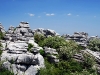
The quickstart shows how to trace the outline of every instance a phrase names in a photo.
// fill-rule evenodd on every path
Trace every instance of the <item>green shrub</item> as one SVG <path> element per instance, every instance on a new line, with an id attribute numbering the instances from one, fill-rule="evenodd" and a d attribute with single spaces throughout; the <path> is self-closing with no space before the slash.
<path id="1" fill-rule="evenodd" d="M 45 47 L 45 46 L 48 47 L 56 49 L 59 54 L 59 55 L 62 59 L 66 59 L 72 57 L 75 53 L 79 52 L 80 48 L 79 47 L 76 43 L 77 42 L 71 41 L 73 40 L 68 41 L 67 42 L 64 38 L 55 36 L 56 37 L 50 37 L 46 38 L 40 42 L 39 43 L 40 46 Z"/>
<path id="2" fill-rule="evenodd" d="M 84 68 L 87 68 L 89 71 L 89 69 L 93 68 L 96 69 L 92 66 L 95 66 L 96 62 L 95 63 L 95 58 L 91 55 L 87 53 L 83 53 L 83 59 L 84 57 L 83 64 Z"/>
<path id="3" fill-rule="evenodd" d="M 39 42 L 39 45 L 42 47 L 46 47 L 44 46 L 57 49 L 58 48 L 61 46 L 67 45 L 65 44 L 67 43 L 66 40 L 64 38 L 55 36 L 56 37 L 49 37 L 44 39 L 43 41 Z"/>
<path id="4" fill-rule="evenodd" d="M 3 62 L 1 60 L 0 63 L 0 75 L 13 75 L 15 74 L 6 69 L 2 67 Z"/>
<path id="5" fill-rule="evenodd" d="M 86 67 L 85 69 L 83 64 L 76 61 L 72 59 L 68 61 L 62 61 L 64 60 L 61 61 L 57 64 L 52 64 L 47 61 L 46 59 L 45 64 L 46 67 L 45 68 L 41 68 L 39 72 L 39 75 L 97 75 L 96 71 L 91 68 L 91 70 L 88 70 Z"/>
<path id="6" fill-rule="evenodd" d="M 0 39 L 3 39 L 4 37 L 4 32 L 3 34 L 0 30 Z"/>
<path id="7" fill-rule="evenodd" d="M 35 35 L 34 33 L 34 38 L 36 43 L 38 43 L 42 41 L 46 38 L 43 34 L 40 34 L 36 33 Z"/>
<path id="8" fill-rule="evenodd" d="M 0 75 L 13 75 L 15 74 L 3 68 L 0 68 Z"/>
<path id="9" fill-rule="evenodd" d="M 79 51 L 78 46 L 74 41 L 70 41 L 65 45 L 67 46 L 62 46 L 59 48 L 57 50 L 61 59 L 65 60 L 70 59 L 72 58 L 74 54 L 78 53 L 80 50 Z"/>
<path id="10" fill-rule="evenodd" d="M 58 68 L 64 72 L 70 73 L 81 72 L 83 69 L 83 65 L 80 65 L 82 64 L 72 59 L 68 61 L 63 61 L 63 60 L 58 63 Z"/>
<path id="11" fill-rule="evenodd" d="M 34 47 L 30 42 L 28 45 L 28 49 L 26 50 L 30 51 L 32 47 Z"/>
<path id="12" fill-rule="evenodd" d="M 2 50 L 0 50 L 0 56 L 2 54 Z"/>
<path id="13" fill-rule="evenodd" d="M 41 49 L 40 48 L 39 53 L 43 56 L 45 56 L 45 51 Z"/>
<path id="14" fill-rule="evenodd" d="M 2 53 L 2 49 L 1 51 L 2 45 L 0 42 L 0 56 Z"/>
<path id="15" fill-rule="evenodd" d="M 94 51 L 100 51 L 100 39 L 98 38 L 94 38 L 89 41 L 88 48 Z"/>
<path id="16" fill-rule="evenodd" d="M 54 66 L 54 64 L 49 63 L 46 59 L 45 61 L 45 65 L 46 67 L 45 68 L 41 68 L 39 72 L 39 75 L 61 75 L 60 70 Z"/>

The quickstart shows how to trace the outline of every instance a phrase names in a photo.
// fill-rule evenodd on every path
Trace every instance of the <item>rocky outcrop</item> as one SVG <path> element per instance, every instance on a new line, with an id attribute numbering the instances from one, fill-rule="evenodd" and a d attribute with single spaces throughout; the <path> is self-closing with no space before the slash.
<path id="1" fill-rule="evenodd" d="M 20 22 L 19 26 L 15 28 L 12 26 L 9 28 L 5 36 L 5 40 L 10 40 L 14 41 L 18 40 L 27 41 L 31 38 L 33 38 L 33 34 L 31 28 L 30 30 L 29 23 L 27 22 Z"/>
<path id="2" fill-rule="evenodd" d="M 57 63 L 59 62 L 58 53 L 56 50 L 57 49 L 49 48 L 45 47 L 44 50 L 41 46 L 40 48 L 39 45 L 34 41 L 34 37 L 33 37 L 36 33 L 45 35 L 46 37 L 53 36 L 61 36 L 53 30 L 40 28 L 39 29 L 31 30 L 29 26 L 29 23 L 27 22 L 20 22 L 19 26 L 17 27 L 15 27 L 11 26 L 6 33 L 3 27 L 0 22 L 0 31 L 6 34 L 5 35 L 5 36 L 3 40 L 0 40 L 1 43 L 3 47 L 2 48 L 3 52 L 0 58 L 0 62 L 1 60 L 3 64 L 1 65 L 5 68 L 14 73 L 14 75 L 35 75 L 37 74 L 39 69 L 45 67 L 44 63 L 44 59 L 42 55 L 38 52 L 41 50 L 43 50 L 45 54 L 45 55 L 49 61 L 49 62 L 53 63 Z M 62 36 L 66 38 L 66 40 L 73 40 L 77 42 L 77 43 L 83 47 L 86 47 L 87 45 L 87 39 L 89 40 L 91 39 L 88 39 L 88 34 L 84 32 L 76 32 L 72 35 L 64 35 Z M 83 53 L 88 53 L 92 55 L 92 56 L 96 58 L 95 59 L 97 63 L 97 68 L 99 75 L 100 73 L 100 52 L 95 52 L 88 49 L 84 50 L 80 50 L 82 51 L 78 54 L 75 54 L 73 58 L 78 61 L 81 62 L 85 61 L 84 60 Z M 28 49 L 29 44 L 33 45 L 33 46 L 29 51 Z"/>
<path id="3" fill-rule="evenodd" d="M 42 34 L 46 36 L 46 37 L 53 36 L 61 36 L 53 30 L 49 29 L 37 28 L 39 29 L 35 29 L 32 31 L 35 35 L 37 33 L 38 34 Z"/>
<path id="4" fill-rule="evenodd" d="M 58 55 L 58 51 L 57 53 L 56 49 L 44 47 L 46 48 L 44 48 L 45 54 L 47 57 L 49 61 L 49 62 L 54 63 L 58 63 L 59 62 Z"/>
<path id="5" fill-rule="evenodd" d="M 42 49 L 42 48 L 38 46 L 38 44 L 34 42 L 34 39 L 33 34 L 29 26 L 29 23 L 25 22 L 20 22 L 19 26 L 15 28 L 12 26 L 10 27 L 6 33 L 6 34 L 3 41 L 2 39 L 1 42 L 3 46 L 3 52 L 1 56 L 1 58 L 0 58 L 3 63 L 3 67 L 14 73 L 14 75 L 35 75 L 37 74 L 39 69 L 45 67 L 44 63 L 44 59 L 42 55 L 40 55 L 39 50 Z M 30 53 L 28 50 L 28 44 L 32 44 L 33 46 L 32 50 L 31 51 Z"/>
<path id="6" fill-rule="evenodd" d="M 17 74 L 18 75 L 24 75 L 22 74 L 27 75 L 37 75 L 35 74 L 39 71 L 37 70 L 45 66 L 44 63 L 44 59 L 42 55 L 39 55 L 41 54 L 37 52 L 36 54 L 31 53 L 27 51 L 28 45 L 26 42 L 22 41 L 17 41 L 15 42 L 9 42 L 9 45 L 8 43 L 7 47 L 5 51 L 4 50 L 1 56 L 1 61 L 3 61 L 3 67 L 13 72 L 14 72 L 15 75 Z"/>
<path id="7" fill-rule="evenodd" d="M 87 46 L 88 33 L 82 32 L 74 32 L 74 34 L 72 35 L 67 35 L 67 34 L 62 36 L 65 38 L 67 39 L 65 40 L 73 40 L 79 44 L 80 46 L 85 47 Z"/>
<path id="8" fill-rule="evenodd" d="M 75 54 L 73 58 L 78 61 L 81 62 L 85 61 L 84 60 L 83 54 L 85 53 L 89 54 L 93 57 L 94 57 L 96 63 L 95 66 L 97 67 L 97 71 L 99 75 L 100 73 L 100 52 L 96 52 L 88 49 L 84 50 L 82 50 L 79 54 Z"/>

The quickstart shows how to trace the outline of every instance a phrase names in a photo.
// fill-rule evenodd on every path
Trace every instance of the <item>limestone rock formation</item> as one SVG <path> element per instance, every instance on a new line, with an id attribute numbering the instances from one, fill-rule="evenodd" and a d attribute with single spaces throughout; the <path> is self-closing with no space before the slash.
<path id="1" fill-rule="evenodd" d="M 37 43 L 34 42 L 34 39 L 32 31 L 29 28 L 29 23 L 25 22 L 20 22 L 19 26 L 15 28 L 12 26 L 10 27 L 6 33 L 5 38 L 4 36 L 4 40 L 1 40 L 1 42 L 3 46 L 4 50 L 3 48 L 3 54 L 2 52 L 1 58 L 0 58 L 3 63 L 3 67 L 14 73 L 14 75 L 35 75 L 37 74 L 39 69 L 45 67 L 44 63 L 44 59 L 42 55 L 41 56 L 38 50 L 42 49 L 40 48 L 42 47 L 39 47 Z M 28 48 L 28 44 L 31 43 L 34 47 L 32 48 L 35 48 L 32 53 L 27 50 Z M 35 52 L 37 53 L 34 53 Z"/>
<path id="2" fill-rule="evenodd" d="M 82 32 L 74 32 L 74 34 L 72 35 L 67 35 L 67 34 L 62 36 L 65 38 L 67 39 L 65 40 L 73 40 L 83 47 L 86 47 L 87 45 L 88 33 Z"/>
<path id="3" fill-rule="evenodd" d="M 54 63 L 58 63 L 59 61 L 59 60 L 57 56 L 58 56 L 58 51 L 57 53 L 56 49 L 50 48 L 45 47 L 44 52 L 45 50 L 45 55 L 46 55 L 49 61 L 49 62 Z"/>
<path id="4" fill-rule="evenodd" d="M 97 67 L 97 71 L 99 75 L 100 73 L 100 52 L 96 52 L 88 49 L 84 50 L 80 50 L 82 51 L 78 54 L 75 54 L 73 58 L 78 61 L 81 62 L 85 61 L 84 60 L 83 55 L 83 53 L 91 54 L 90 55 L 94 57 L 95 61 L 97 62 L 95 66 Z"/>
<path id="5" fill-rule="evenodd" d="M 51 36 L 61 36 L 53 30 L 49 29 L 37 28 L 39 29 L 34 29 L 33 31 L 34 35 L 36 33 L 45 35 L 46 37 Z"/>
<path id="6" fill-rule="evenodd" d="M 1 61 L 3 61 L 3 64 L 4 68 L 9 69 L 7 70 L 13 71 L 15 75 L 17 74 L 18 75 L 23 75 L 21 74 L 28 75 L 36 75 L 36 73 L 37 73 L 39 68 L 44 67 L 44 59 L 39 53 L 35 54 L 31 53 L 27 51 L 28 44 L 24 42 L 20 41 L 21 42 L 16 41 L 18 42 L 10 42 L 7 47 L 7 50 L 3 51 L 2 55 L 1 56 Z M 35 70 L 33 71 L 32 69 L 32 71 L 30 70 L 31 68 Z M 31 74 L 29 74 L 30 72 L 31 71 Z"/>

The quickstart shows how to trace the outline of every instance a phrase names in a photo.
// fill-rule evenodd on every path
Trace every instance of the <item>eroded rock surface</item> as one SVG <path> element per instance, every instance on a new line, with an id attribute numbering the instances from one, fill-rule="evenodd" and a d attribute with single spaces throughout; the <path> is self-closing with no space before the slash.
<path id="1" fill-rule="evenodd" d="M 34 42 L 34 39 L 32 31 L 29 26 L 29 23 L 25 22 L 20 22 L 19 26 L 15 28 L 12 26 L 9 28 L 4 38 L 4 40 L 1 40 L 1 42 L 3 46 L 3 52 L 1 56 L 1 60 L 3 63 L 3 67 L 14 73 L 14 75 L 35 75 L 37 74 L 39 69 L 45 67 L 44 63 L 44 59 L 42 55 L 40 55 L 39 50 L 42 49 L 42 48 L 38 46 L 38 44 Z M 32 44 L 34 46 L 33 53 L 32 53 L 28 51 L 28 44 Z M 34 52 L 35 52 L 37 53 L 34 54 Z"/>

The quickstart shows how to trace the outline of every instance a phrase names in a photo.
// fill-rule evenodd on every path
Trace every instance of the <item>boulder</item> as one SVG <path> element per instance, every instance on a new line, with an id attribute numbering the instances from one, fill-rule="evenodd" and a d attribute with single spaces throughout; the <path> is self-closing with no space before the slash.
<path id="1" fill-rule="evenodd" d="M 29 28 L 29 23 L 27 22 L 20 22 L 19 27 L 24 28 Z"/>
<path id="2" fill-rule="evenodd" d="M 35 47 L 39 47 L 37 43 L 34 42 L 34 38 L 30 38 L 28 42 L 28 43 L 33 45 Z"/>
<path id="3" fill-rule="evenodd" d="M 38 63 L 41 68 L 44 68 L 45 67 L 44 60 L 43 56 L 38 53 L 37 55 L 36 55 L 39 63 Z"/>
<path id="4" fill-rule="evenodd" d="M 16 68 L 21 71 L 25 72 L 27 69 L 27 65 L 19 64 L 15 66 L 17 67 Z"/>
<path id="5" fill-rule="evenodd" d="M 51 63 L 58 63 L 59 61 L 58 56 L 57 58 L 58 54 L 58 51 L 57 53 L 56 49 L 44 47 L 46 48 L 44 50 L 46 55 L 48 59 Z"/>
<path id="6" fill-rule="evenodd" d="M 11 63 L 7 61 L 3 63 L 2 66 L 10 71 L 12 71 Z"/>
<path id="7" fill-rule="evenodd" d="M 32 55 L 23 54 L 19 55 L 19 56 L 16 63 L 21 64 L 31 64 L 32 60 L 33 62 L 34 56 Z"/>
<path id="8" fill-rule="evenodd" d="M 39 67 L 37 65 L 35 66 L 32 65 L 26 70 L 24 75 L 36 75 L 38 72 Z"/>
<path id="9" fill-rule="evenodd" d="M 38 29 L 33 30 L 34 35 L 35 33 L 40 34 L 42 34 L 46 36 L 47 37 L 51 35 L 52 36 L 61 36 L 53 30 L 49 29 L 38 28 Z"/>

